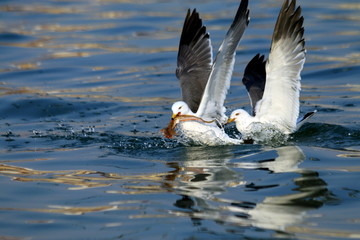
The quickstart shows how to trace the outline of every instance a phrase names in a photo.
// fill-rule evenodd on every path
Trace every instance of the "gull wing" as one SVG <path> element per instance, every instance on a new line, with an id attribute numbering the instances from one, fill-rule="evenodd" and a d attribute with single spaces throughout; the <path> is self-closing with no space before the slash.
<path id="1" fill-rule="evenodd" d="M 235 17 L 219 49 L 215 60 L 212 66 L 211 72 L 198 110 L 196 113 L 197 116 L 208 120 L 217 119 L 222 123 L 226 122 L 227 118 L 225 114 L 225 110 L 224 103 L 227 92 L 229 88 L 235 61 L 236 48 L 249 22 L 248 0 L 242 0 L 238 9 Z"/>
<path id="2" fill-rule="evenodd" d="M 255 114 L 255 107 L 258 101 L 262 99 L 265 86 L 266 78 L 265 64 L 266 62 L 264 59 L 264 55 L 257 54 L 247 65 L 244 72 L 244 76 L 242 80 L 242 81 L 246 88 L 250 99 L 250 102 L 252 107 L 252 111 L 253 117 Z"/>
<path id="3" fill-rule="evenodd" d="M 209 35 L 206 31 L 206 27 L 203 25 L 198 13 L 195 8 L 191 13 L 189 8 L 187 13 L 183 27 L 178 50 L 176 75 L 180 82 L 183 101 L 187 103 L 190 108 L 193 112 L 197 111 L 205 88 L 206 86 L 211 69 L 212 63 L 212 49 Z"/>
<path id="4" fill-rule="evenodd" d="M 296 123 L 299 113 L 299 96 L 301 87 L 300 82 L 301 78 L 300 73 L 303 67 L 305 60 L 305 47 L 303 21 L 300 7 L 295 8 L 296 4 L 296 0 L 292 0 L 289 5 L 289 0 L 285 0 L 279 14 L 275 27 L 272 39 L 270 54 L 266 64 L 266 81 L 265 88 L 262 100 L 257 103 L 256 110 L 256 117 L 262 121 L 276 123 L 282 126 L 290 132 L 293 132 L 296 128 Z"/>

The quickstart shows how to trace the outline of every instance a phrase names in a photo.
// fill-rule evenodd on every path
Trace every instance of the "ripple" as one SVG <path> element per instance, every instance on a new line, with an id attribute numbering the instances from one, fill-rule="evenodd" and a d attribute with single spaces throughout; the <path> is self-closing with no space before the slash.
<path id="1" fill-rule="evenodd" d="M 360 130 L 358 129 L 350 128 L 339 125 L 328 124 L 320 123 L 307 123 L 297 132 L 294 134 L 293 139 L 294 142 L 309 145 L 332 148 L 337 149 L 343 149 L 349 147 L 358 145 L 360 141 Z"/>

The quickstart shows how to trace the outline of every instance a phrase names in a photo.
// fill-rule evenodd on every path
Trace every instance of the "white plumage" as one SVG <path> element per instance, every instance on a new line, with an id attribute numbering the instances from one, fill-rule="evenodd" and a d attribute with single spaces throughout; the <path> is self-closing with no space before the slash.
<path id="1" fill-rule="evenodd" d="M 237 129 L 242 133 L 243 137 L 259 141 L 265 141 L 280 136 L 286 136 L 296 131 L 297 127 L 299 112 L 299 97 L 301 86 L 300 81 L 301 79 L 300 74 L 305 61 L 305 48 L 303 21 L 300 7 L 295 8 L 296 1 L 292 0 L 290 4 L 288 0 L 285 0 L 281 9 L 274 30 L 269 58 L 266 62 L 262 64 L 263 57 L 260 59 L 258 54 L 252 61 L 252 65 L 257 61 L 258 66 L 265 64 L 265 72 L 262 74 L 255 75 L 256 70 L 252 69 L 254 66 L 247 66 L 250 68 L 244 80 L 254 107 L 253 112 L 254 116 L 241 109 L 233 111 L 228 122 L 235 121 Z M 257 97 L 252 91 L 253 85 L 260 86 L 256 89 Z M 261 86 L 264 85 L 263 90 Z M 266 80 L 262 79 L 266 77 Z"/>

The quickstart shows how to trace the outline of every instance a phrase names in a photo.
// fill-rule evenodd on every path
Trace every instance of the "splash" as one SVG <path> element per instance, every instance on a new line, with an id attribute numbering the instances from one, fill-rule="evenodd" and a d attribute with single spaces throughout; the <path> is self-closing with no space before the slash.
<path id="1" fill-rule="evenodd" d="M 252 126 L 252 131 L 251 133 L 242 135 L 242 139 L 247 140 L 251 139 L 252 140 L 257 144 L 261 144 L 273 146 L 280 146 L 286 144 L 289 139 L 289 135 L 283 133 L 278 129 L 271 124 L 261 123 L 253 123 Z"/>

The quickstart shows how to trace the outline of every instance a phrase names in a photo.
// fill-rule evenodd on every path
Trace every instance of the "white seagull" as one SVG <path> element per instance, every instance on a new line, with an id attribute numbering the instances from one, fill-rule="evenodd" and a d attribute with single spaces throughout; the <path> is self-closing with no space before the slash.
<path id="1" fill-rule="evenodd" d="M 265 62 L 264 56 L 256 55 L 248 64 L 245 70 L 244 75 L 243 82 L 247 89 L 252 107 L 252 115 L 241 109 L 236 110 L 231 113 L 228 123 L 234 121 L 238 130 L 242 135 L 242 139 L 251 139 L 257 142 L 264 142 L 280 138 L 286 140 L 288 135 L 296 131 L 302 124 L 307 119 L 313 115 L 316 111 L 308 113 L 298 121 L 299 111 L 299 98 L 301 86 L 300 81 L 301 80 L 300 73 L 303 68 L 305 60 L 305 44 L 303 23 L 304 19 L 301 13 L 301 7 L 296 7 L 296 0 L 289 1 L 285 0 L 280 11 L 274 30 L 269 57 Z"/>
<path id="2" fill-rule="evenodd" d="M 226 123 L 228 119 L 225 113 L 224 101 L 229 88 L 235 61 L 236 49 L 241 38 L 249 22 L 248 0 L 242 0 L 240 4 L 235 17 L 219 49 L 214 61 L 213 61 L 211 41 L 209 35 L 198 14 L 195 9 L 191 12 L 189 8 L 184 24 L 180 40 L 177 63 L 176 75 L 180 82 L 183 101 L 175 102 L 172 106 L 173 115 L 168 127 L 162 130 L 166 138 L 171 138 L 175 133 L 174 129 L 179 130 L 181 136 L 197 144 L 205 145 L 239 144 L 243 142 L 238 139 L 231 139 L 224 131 L 222 124 Z"/>

